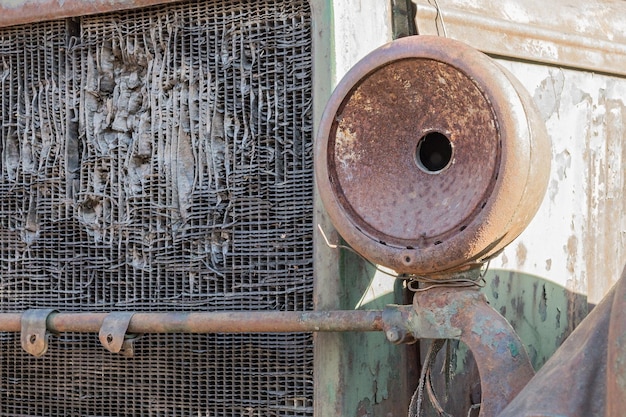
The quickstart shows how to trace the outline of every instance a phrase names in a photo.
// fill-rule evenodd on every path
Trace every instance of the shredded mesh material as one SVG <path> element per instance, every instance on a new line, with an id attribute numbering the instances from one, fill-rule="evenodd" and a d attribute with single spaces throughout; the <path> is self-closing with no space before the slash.
<path id="1" fill-rule="evenodd" d="M 0 141 L 0 311 L 20 312 L 30 308 L 55 308 L 63 311 L 300 310 L 312 309 L 312 142 L 311 17 L 307 0 L 245 1 L 213 0 L 176 4 L 0 29 L 0 81 L 2 88 Z M 137 343 L 133 359 L 104 351 L 95 334 L 65 334 L 52 336 L 48 353 L 38 360 L 21 351 L 18 334 L 2 333 L 0 337 L 0 416 L 312 416 L 313 378 L 312 338 L 309 334 L 207 335 L 144 335 Z"/>

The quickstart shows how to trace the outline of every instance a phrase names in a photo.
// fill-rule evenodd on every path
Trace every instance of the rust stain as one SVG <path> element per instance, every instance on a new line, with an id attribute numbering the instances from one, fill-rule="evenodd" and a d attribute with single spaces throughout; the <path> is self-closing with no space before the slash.
<path id="1" fill-rule="evenodd" d="M 499 136 L 494 123 L 491 106 L 472 80 L 448 64 L 427 59 L 407 59 L 381 68 L 367 77 L 347 99 L 340 114 L 334 137 L 328 145 L 334 151 L 330 158 L 333 169 L 331 174 L 345 209 L 350 211 L 359 227 L 389 244 L 422 247 L 443 239 L 467 225 L 480 210 L 486 194 L 491 190 L 499 155 L 498 145 Z M 431 132 L 438 132 L 449 140 L 454 151 L 452 165 L 439 175 L 419 170 L 416 152 L 420 139 Z"/>
<path id="2" fill-rule="evenodd" d="M 566 251 L 567 261 L 566 266 L 567 264 L 567 269 L 570 273 L 574 274 L 576 268 L 576 264 L 578 244 L 578 239 L 576 235 L 571 235 L 568 239 L 565 249 Z"/>
<path id="3" fill-rule="evenodd" d="M 517 263 L 519 268 L 522 268 L 525 264 L 528 252 L 527 248 L 525 246 L 521 241 L 517 246 L 516 253 Z"/>
<path id="4" fill-rule="evenodd" d="M 359 402 L 355 417 L 372 417 L 374 416 L 373 412 L 373 408 L 371 402 L 369 398 L 365 398 Z"/>

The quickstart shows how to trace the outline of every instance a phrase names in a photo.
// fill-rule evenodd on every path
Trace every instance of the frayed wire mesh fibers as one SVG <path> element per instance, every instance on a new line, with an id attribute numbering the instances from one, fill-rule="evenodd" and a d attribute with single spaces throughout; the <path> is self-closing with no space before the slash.
<path id="1" fill-rule="evenodd" d="M 311 15 L 307 0 L 240 1 L 216 0 L 180 3 L 0 29 L 2 120 L 0 131 L 0 310 L 15 313 L 31 308 L 54 308 L 64 311 L 153 311 L 312 310 L 313 203 Z M 104 351 L 95 334 L 65 334 L 53 336 L 44 358 L 34 359 L 21 351 L 18 333 L 0 336 L 0 415 L 9 416 L 198 416 L 312 416 L 313 378 L 312 337 L 308 334 L 264 335 L 145 335 L 137 342 L 133 359 Z"/>

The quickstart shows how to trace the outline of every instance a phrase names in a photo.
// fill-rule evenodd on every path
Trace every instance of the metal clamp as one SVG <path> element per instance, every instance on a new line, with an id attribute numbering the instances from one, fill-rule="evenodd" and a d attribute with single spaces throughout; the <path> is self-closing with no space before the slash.
<path id="1" fill-rule="evenodd" d="M 113 312 L 106 315 L 99 332 L 99 339 L 102 345 L 109 351 L 113 353 L 118 353 L 131 358 L 134 354 L 134 344 L 140 335 L 128 335 L 127 331 L 134 312 Z"/>
<path id="2" fill-rule="evenodd" d="M 430 290 L 414 294 L 413 306 L 388 306 L 383 313 L 383 327 L 388 340 L 393 343 L 406 343 L 416 339 L 458 339 L 467 345 L 474 355 L 480 375 L 482 395 L 482 402 L 479 417 L 490 417 L 497 416 L 528 382 L 534 374 L 529 357 L 523 344 L 510 325 L 500 314 L 489 305 L 485 297 L 475 289 L 438 287 L 434 286 Z"/>
<path id="3" fill-rule="evenodd" d="M 47 352 L 50 333 L 48 332 L 47 323 L 48 317 L 58 310 L 52 309 L 32 309 L 24 312 L 21 318 L 21 346 L 26 352 L 36 357 L 40 357 Z"/>

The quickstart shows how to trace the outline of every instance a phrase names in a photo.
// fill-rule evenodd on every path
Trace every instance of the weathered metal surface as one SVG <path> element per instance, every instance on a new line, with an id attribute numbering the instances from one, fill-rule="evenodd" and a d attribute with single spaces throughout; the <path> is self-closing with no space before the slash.
<path id="1" fill-rule="evenodd" d="M 119 353 L 122 349 L 130 321 L 134 313 L 130 312 L 114 312 L 106 315 L 103 320 L 99 330 L 99 339 L 104 348 L 113 353 Z"/>
<path id="2" fill-rule="evenodd" d="M 78 18 L 7 27 L 1 33 L 2 81 L 0 204 L 1 311 L 54 307 L 62 311 L 199 311 L 254 310 L 301 311 L 313 309 L 313 240 L 312 85 L 312 25 L 308 1 L 281 0 L 253 1 L 212 0 L 179 2 L 132 10 L 116 11 Z M 309 334 L 200 335 L 187 333 L 145 336 L 140 343 L 142 360 L 122 361 L 102 349 L 92 333 L 54 336 L 45 361 L 33 362 L 14 341 L 19 335 L 0 336 L 2 356 L 0 414 L 41 416 L 102 415 L 122 401 L 133 405 L 130 414 L 204 415 L 281 414 L 287 406 L 295 414 L 313 416 L 313 337 Z M 273 380 L 265 384 L 251 382 L 237 399 L 229 387 L 260 375 Z M 99 396 L 104 374 L 111 395 Z M 127 384 L 129 374 L 139 383 Z"/>
<path id="3" fill-rule="evenodd" d="M 316 404 L 315 409 L 319 416 L 335 415 L 340 416 L 397 416 L 406 415 L 411 393 L 417 383 L 417 379 L 419 363 L 415 345 L 403 345 L 397 346 L 389 343 L 382 332 L 318 332 L 314 334 L 316 353 Z M 336 251 L 340 256 L 337 262 L 341 272 L 334 283 L 328 282 L 323 290 L 324 294 L 323 303 L 318 303 L 317 308 L 329 304 L 342 309 L 381 309 L 390 304 L 405 302 L 401 280 L 392 280 L 353 253 Z M 335 294 L 327 294 L 327 290 L 336 290 Z M 337 298 L 336 304 L 330 304 L 333 298 Z"/>
<path id="4" fill-rule="evenodd" d="M 68 0 L 64 1 L 52 0 L 0 0 L 0 27 L 4 27 L 27 23 L 31 23 L 64 18 L 89 15 L 135 8 L 145 7 L 157 4 L 172 2 L 177 0 Z"/>
<path id="5" fill-rule="evenodd" d="M 626 201 L 626 172 L 623 168 L 626 160 L 626 144 L 624 140 L 626 121 L 626 78 L 565 68 L 558 68 L 527 62 L 502 61 L 498 61 L 517 76 L 532 93 L 542 118 L 548 127 L 553 146 L 552 173 L 544 202 L 533 222 L 515 242 L 504 250 L 501 256 L 492 260 L 491 267 L 518 271 L 551 280 L 570 291 L 586 295 L 591 303 L 597 304 L 620 276 L 626 254 Z"/>
<path id="6" fill-rule="evenodd" d="M 482 290 L 492 307 L 498 311 L 509 322 L 525 345 L 535 369 L 540 369 L 562 343 L 582 321 L 588 313 L 588 306 L 586 296 L 568 290 L 544 278 L 518 272 L 490 269 L 485 275 L 486 284 Z"/>
<path id="7" fill-rule="evenodd" d="M 87 312 L 79 313 L 51 312 L 47 310 L 30 310 L 24 313 L 0 313 L 0 331 L 15 332 L 22 330 L 22 317 L 29 317 L 32 312 L 46 311 L 47 329 L 52 333 L 72 332 L 83 333 L 90 332 L 99 333 L 109 314 L 116 316 L 122 314 L 132 315 L 127 326 L 128 333 L 263 333 L 302 332 L 336 332 L 349 331 L 362 332 L 382 330 L 382 312 L 374 310 L 334 311 L 283 312 L 275 311 L 197 312 L 156 312 L 152 313 L 138 312 L 91 313 Z"/>
<path id="8" fill-rule="evenodd" d="M 624 76 L 626 43 L 626 3 L 617 1 L 577 0 L 546 2 L 539 0 L 518 1 L 514 0 L 440 0 L 439 4 L 449 37 L 461 40 L 483 51 L 496 53 L 498 62 L 517 77 L 531 94 L 547 127 L 553 144 L 552 173 L 546 197 L 534 220 L 516 242 L 504 250 L 503 255 L 492 261 L 492 267 L 514 270 L 552 280 L 570 291 L 588 295 L 590 302 L 598 303 L 615 282 L 621 271 L 626 248 L 626 204 L 621 196 L 626 194 L 626 171 L 622 168 L 626 159 L 626 147 L 623 139 L 626 116 L 626 80 Z M 418 4 L 417 21 L 422 34 L 441 33 L 441 23 L 431 2 L 419 0 Z M 546 43 L 542 37 L 546 32 L 537 28 L 548 29 L 551 34 Z M 551 65 L 544 65 L 544 54 L 549 54 Z"/>
<path id="9" fill-rule="evenodd" d="M 502 413 L 499 417 L 524 417 L 554 415 L 573 417 L 594 416 L 616 417 L 623 416 L 626 408 L 626 352 L 624 348 L 626 340 L 626 318 L 624 312 L 624 306 L 626 302 L 626 269 L 617 284 L 562 345 L 553 356 Z"/>
<path id="10" fill-rule="evenodd" d="M 453 66 L 433 59 L 414 58 L 401 60 L 381 67 L 361 81 L 343 102 L 328 142 L 330 181 L 342 207 L 349 211 L 356 227 L 390 245 L 397 247 L 416 245 L 421 249 L 443 240 L 471 222 L 478 214 L 494 183 L 500 158 L 499 135 L 490 103 L 471 79 Z M 428 138 L 436 145 L 440 143 L 445 146 L 448 137 L 453 155 L 446 159 L 445 149 L 420 152 L 427 148 Z M 451 157 L 454 161 L 451 166 L 447 162 Z M 435 159 L 442 159 L 441 164 L 436 163 Z"/>
<path id="11" fill-rule="evenodd" d="M 489 305 L 485 297 L 476 290 L 439 288 L 433 289 L 415 294 L 413 306 L 397 307 L 395 313 L 386 312 L 385 328 L 388 333 L 390 328 L 401 328 L 402 323 L 409 323 L 407 330 L 413 332 L 413 336 L 417 338 L 446 339 L 457 339 L 466 344 L 472 352 L 477 364 L 480 377 L 482 396 L 480 411 L 480 417 L 496 416 L 522 389 L 535 373 L 524 346 L 508 322 Z"/>
<path id="12" fill-rule="evenodd" d="M 484 276 L 485 285 L 481 290 L 492 307 L 507 319 L 524 345 L 534 369 L 539 370 L 563 342 L 580 323 L 587 313 L 587 301 L 584 295 L 571 292 L 545 279 L 527 274 L 490 268 Z M 471 406 L 480 402 L 481 394 L 480 378 L 474 357 L 465 344 L 460 342 L 448 341 L 450 351 L 445 355 L 439 354 L 432 370 L 446 369 L 446 372 L 433 372 L 431 379 L 440 404 L 447 413 L 453 416 L 468 416 L 468 410 Z M 423 417 L 438 417 L 439 413 L 425 400 Z M 420 340 L 420 349 L 424 352 L 428 350 L 430 340 Z M 479 410 L 473 410 L 469 416 L 477 417 Z"/>
<path id="13" fill-rule="evenodd" d="M 122 349 L 126 333 L 208 333 L 349 332 L 384 331 L 388 340 L 395 344 L 413 342 L 418 338 L 445 339 L 458 339 L 467 344 L 474 354 L 481 377 L 483 397 L 480 415 L 484 417 L 496 415 L 513 397 L 533 374 L 532 366 L 522 344 L 506 320 L 488 305 L 485 298 L 476 290 L 438 288 L 415 294 L 413 305 L 391 306 L 384 311 L 372 310 L 295 312 L 204 312 L 137 313 L 129 312 L 97 313 L 65 313 L 48 310 L 30 310 L 24 313 L 0 313 L 0 331 L 22 331 L 22 341 L 34 346 L 28 352 L 39 357 L 47 350 L 47 343 L 41 344 L 49 333 L 80 332 L 99 332 L 101 342 L 109 351 L 118 352 Z M 365 410 L 371 407 L 364 403 Z M 35 324 L 28 317 L 34 317 Z"/>
<path id="14" fill-rule="evenodd" d="M 53 309 L 38 309 L 28 311 L 23 314 L 20 325 L 21 335 L 21 344 L 23 349 L 28 353 L 36 357 L 42 356 L 48 350 L 48 342 L 50 334 L 47 325 L 47 321 L 49 317 L 54 311 Z"/>
<path id="15" fill-rule="evenodd" d="M 120 352 L 126 333 L 164 333 L 317 332 L 345 332 L 384 331 L 387 338 L 395 344 L 411 342 L 418 338 L 445 338 L 458 339 L 466 343 L 475 355 L 482 380 L 483 398 L 481 416 L 491 416 L 502 408 L 532 375 L 532 367 L 521 343 L 506 321 L 486 303 L 485 299 L 478 291 L 441 288 L 435 288 L 415 295 L 413 305 L 388 307 L 384 312 L 376 310 L 294 312 L 206 312 L 137 313 L 127 312 L 99 313 L 63 313 L 46 310 L 31 310 L 24 313 L 0 313 L 0 331 L 23 331 L 23 337 L 30 338 L 34 331 L 23 328 L 22 317 L 37 315 L 39 326 L 38 334 L 70 332 L 99 332 L 102 344 L 111 352 Z M 47 349 L 39 349 L 33 353 L 40 357 Z"/>
<path id="16" fill-rule="evenodd" d="M 546 2 L 542 0 L 439 0 L 435 2 L 427 0 L 415 0 L 417 12 L 415 18 L 418 33 L 425 35 L 442 35 L 461 40 L 481 50 L 498 56 L 539 62 L 560 66 L 579 68 L 596 72 L 626 75 L 624 64 L 626 57 L 626 5 L 622 1 L 586 0 L 575 0 Z"/>
<path id="17" fill-rule="evenodd" d="M 41 345 L 41 340 L 46 340 L 49 333 L 78 332 L 99 332 L 102 344 L 111 352 L 120 352 L 127 333 L 208 333 L 347 332 L 384 331 L 388 340 L 395 344 L 413 342 L 419 338 L 442 339 L 458 339 L 467 344 L 474 354 L 481 377 L 483 396 L 480 415 L 484 417 L 496 415 L 517 393 L 533 375 L 533 369 L 523 345 L 507 321 L 489 306 L 485 298 L 476 290 L 441 288 L 433 288 L 415 295 L 413 305 L 387 307 L 385 311 L 373 310 L 290 312 L 205 312 L 134 313 L 130 312 L 96 313 L 62 313 L 49 310 L 30 310 L 24 313 L 0 313 L 0 331 L 22 331 L 22 340 L 36 347 L 28 352 L 39 357 L 47 350 L 47 344 Z M 34 331 L 29 316 L 37 319 Z M 128 350 L 132 355 L 132 344 Z"/>
<path id="18" fill-rule="evenodd" d="M 442 274 L 473 267 L 494 255 L 519 234 L 536 212 L 547 186 L 550 147 L 545 128 L 527 94 L 514 78 L 488 57 L 461 43 L 440 38 L 419 36 L 397 40 L 371 53 L 346 75 L 335 91 L 322 118 L 316 144 L 316 175 L 321 197 L 335 226 L 347 242 L 373 262 L 388 266 L 399 272 L 422 274 Z M 423 156 L 423 149 L 432 137 L 437 145 Z"/>

